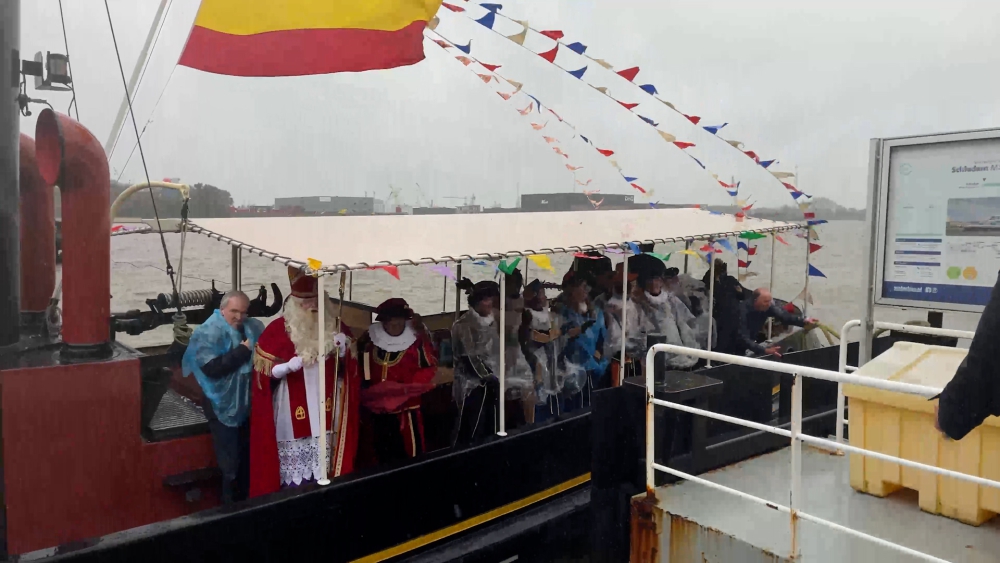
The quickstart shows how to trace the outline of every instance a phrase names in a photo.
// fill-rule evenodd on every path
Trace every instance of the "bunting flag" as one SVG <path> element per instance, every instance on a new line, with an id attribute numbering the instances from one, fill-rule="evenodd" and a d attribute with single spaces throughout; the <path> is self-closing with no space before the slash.
<path id="1" fill-rule="evenodd" d="M 824 274 L 817 268 L 813 265 L 809 263 L 808 275 L 812 277 L 821 277 L 826 278 L 825 274 Z"/>
<path id="2" fill-rule="evenodd" d="M 795 176 L 795 174 L 790 172 L 776 171 L 769 171 L 774 177 L 780 179 L 784 179 L 791 178 Z"/>
<path id="3" fill-rule="evenodd" d="M 684 114 L 682 114 L 685 118 L 695 125 L 698 125 L 701 120 L 701 117 L 697 116 L 692 116 Z"/>
<path id="4" fill-rule="evenodd" d="M 575 180 L 576 184 L 578 184 L 582 186 L 588 186 L 592 181 L 592 179 L 588 179 L 586 182 L 582 182 L 579 180 Z M 585 193 L 584 191 L 585 195 L 589 195 L 586 191 Z"/>
<path id="5" fill-rule="evenodd" d="M 267 0 L 202 0 L 178 64 L 206 72 L 225 75 L 251 77 L 295 76 L 388 69 L 411 65 L 424 60 L 423 32 L 441 4 L 441 0 L 372 0 L 362 3 L 315 0 L 289 0 L 278 3 Z M 325 52 L 328 56 L 314 56 Z"/>
<path id="6" fill-rule="evenodd" d="M 599 260 L 603 258 L 602 256 L 593 256 L 582 252 L 578 252 L 573 254 L 574 257 L 583 259 L 592 260 Z"/>
<path id="7" fill-rule="evenodd" d="M 531 123 L 531 125 L 534 130 L 540 130 L 546 127 L 547 126 L 547 122 L 543 124 L 533 123 Z"/>
<path id="8" fill-rule="evenodd" d="M 575 42 L 566 46 L 566 47 L 580 55 L 583 55 L 587 49 L 587 46 L 582 44 L 583 43 Z"/>
<path id="9" fill-rule="evenodd" d="M 584 190 L 583 192 L 589 199 L 589 196 L 600 193 L 600 190 Z M 589 184 L 589 179 L 588 182 Z"/>
<path id="10" fill-rule="evenodd" d="M 550 144 L 552 143 L 556 143 L 560 142 L 556 138 L 549 136 L 543 136 L 543 138 L 546 142 Z"/>
<path id="11" fill-rule="evenodd" d="M 590 59 L 592 60 L 608 70 L 613 70 L 613 66 L 609 63 L 606 61 L 602 59 Z"/>
<path id="12" fill-rule="evenodd" d="M 737 248 L 741 250 L 748 251 L 748 247 L 747 243 L 741 240 L 737 240 Z"/>
<path id="13" fill-rule="evenodd" d="M 598 201 L 594 201 L 593 199 L 588 198 L 588 200 L 593 206 L 595 210 L 600 208 L 599 207 L 604 203 L 604 198 Z"/>
<path id="14" fill-rule="evenodd" d="M 519 112 L 522 116 L 527 115 L 533 110 L 533 103 L 529 101 L 529 105 L 525 108 L 521 110 L 518 110 Z"/>
<path id="15" fill-rule="evenodd" d="M 570 164 L 566 164 L 566 168 L 574 173 L 577 170 L 584 168 L 581 166 L 574 166 Z"/>
<path id="16" fill-rule="evenodd" d="M 633 67 L 628 69 L 623 70 L 616 73 L 627 81 L 632 82 L 640 71 L 639 67 Z"/>
<path id="17" fill-rule="evenodd" d="M 492 30 L 495 22 L 496 11 L 489 11 L 481 18 L 474 21 Z"/>
<path id="18" fill-rule="evenodd" d="M 557 118 L 558 121 L 562 122 L 564 121 L 561 116 L 555 112 L 552 108 L 547 108 L 547 111 Z"/>
<path id="19" fill-rule="evenodd" d="M 497 69 L 501 68 L 502 65 L 496 65 L 484 63 L 480 62 L 480 65 L 487 69 L 491 73 L 496 71 Z"/>
<path id="20" fill-rule="evenodd" d="M 524 42 L 526 38 L 528 29 L 527 22 L 523 22 L 524 27 L 523 31 L 517 34 L 509 36 L 506 36 L 509 40 L 523 47 Z"/>
<path id="21" fill-rule="evenodd" d="M 722 125 L 712 126 L 704 126 L 703 129 L 707 131 L 713 135 L 717 135 L 718 131 L 725 127 L 729 123 L 723 123 Z"/>
<path id="22" fill-rule="evenodd" d="M 676 141 L 676 137 L 673 135 L 665 132 L 661 130 L 657 129 L 657 131 L 664 140 L 670 143 L 672 143 Z"/>
<path id="23" fill-rule="evenodd" d="M 555 272 L 555 269 L 552 265 L 549 257 L 546 255 L 534 254 L 536 255 L 529 255 L 528 258 L 530 261 L 540 268 L 551 272 Z"/>
<path id="24" fill-rule="evenodd" d="M 698 249 L 702 252 L 712 252 L 713 248 L 711 243 L 707 243 Z"/>
<path id="25" fill-rule="evenodd" d="M 586 66 L 585 66 L 580 69 L 573 71 L 568 71 L 568 73 L 578 79 L 582 79 L 588 67 Z"/>
<path id="26" fill-rule="evenodd" d="M 500 271 L 507 275 L 513 275 L 513 273 L 522 258 L 516 257 L 513 262 L 509 263 L 505 260 L 501 260 L 498 266 L 497 266 Z"/>
<path id="27" fill-rule="evenodd" d="M 729 252 L 733 254 L 736 254 L 732 247 L 730 242 L 726 239 L 719 239 L 716 243 Z"/>
<path id="28" fill-rule="evenodd" d="M 775 234 L 774 237 L 777 241 L 787 246 L 789 243 L 783 239 L 780 235 Z"/>
<path id="29" fill-rule="evenodd" d="M 455 47 L 463 52 L 467 54 L 471 54 L 471 41 L 470 39 L 469 43 L 463 46 L 463 45 L 454 44 Z"/>
<path id="30" fill-rule="evenodd" d="M 828 222 L 827 220 L 810 220 L 806 223 L 810 226 L 812 226 L 824 224 Z"/>
<path id="31" fill-rule="evenodd" d="M 809 243 L 809 253 L 811 254 L 815 252 L 816 252 L 822 248 L 823 247 L 819 245 L 814 243 Z"/>
<path id="32" fill-rule="evenodd" d="M 483 80 L 484 83 L 488 83 L 496 79 L 495 78 L 494 76 L 490 74 L 478 74 L 479 78 Z"/>
<path id="33" fill-rule="evenodd" d="M 634 242 L 626 242 L 626 244 L 629 249 L 632 253 L 632 254 L 637 255 L 642 254 L 642 252 L 639 246 Z"/>
<path id="34" fill-rule="evenodd" d="M 641 119 L 650 125 L 656 128 L 659 124 L 653 121 L 652 119 L 639 115 L 640 120 Z"/>
<path id="35" fill-rule="evenodd" d="M 463 12 L 466 10 L 465 9 L 459 6 L 451 4 L 446 2 L 442 2 L 442 6 L 454 12 Z"/>
<path id="36" fill-rule="evenodd" d="M 702 168 L 707 170 L 707 167 L 699 160 L 693 156 L 689 154 L 687 155 Z"/>
<path id="37" fill-rule="evenodd" d="M 641 193 L 646 194 L 647 192 L 645 189 L 638 185 L 634 183 L 629 184 Z"/>
<path id="38" fill-rule="evenodd" d="M 566 157 L 564 158 L 569 158 L 569 155 L 567 154 L 558 147 L 552 147 L 553 151 L 560 155 Z"/>
<path id="39" fill-rule="evenodd" d="M 624 176 L 623 174 L 623 178 L 624 178 L 626 182 L 630 183 L 634 182 L 638 180 L 638 177 L 632 177 Z"/>
<path id="40" fill-rule="evenodd" d="M 382 270 L 388 273 L 398 280 L 400 279 L 398 267 L 393 265 L 380 265 L 367 268 L 369 270 Z"/>
<path id="41" fill-rule="evenodd" d="M 447 49 L 451 47 L 451 45 L 444 41 L 436 39 L 433 39 L 434 42 L 444 49 Z"/>
<path id="42" fill-rule="evenodd" d="M 738 259 L 738 268 L 742 268 L 744 269 L 749 268 L 751 262 L 749 261 L 745 261 L 741 259 Z"/>
<path id="43" fill-rule="evenodd" d="M 766 235 L 760 233 L 749 231 L 744 231 L 739 234 L 738 238 L 746 240 L 754 240 L 766 238 Z"/>
<path id="44" fill-rule="evenodd" d="M 603 155 L 607 157 L 609 157 L 616 153 L 612 150 L 602 149 L 598 148 L 597 151 Z"/>
<path id="45" fill-rule="evenodd" d="M 653 252 L 646 252 L 645 254 L 649 255 L 662 261 L 669 261 L 671 256 L 671 254 L 670 253 L 666 254 L 661 254 Z"/>
<path id="46" fill-rule="evenodd" d="M 432 264 L 427 266 L 429 270 L 452 280 L 453 281 L 458 281 L 455 273 L 450 267 L 445 264 Z"/>
<path id="47" fill-rule="evenodd" d="M 456 59 L 457 60 L 461 62 L 466 66 L 468 66 L 474 62 L 471 58 L 464 56 L 457 56 Z"/>
<path id="48" fill-rule="evenodd" d="M 549 51 L 543 53 L 539 53 L 539 56 L 544 59 L 551 63 L 554 63 L 558 50 L 558 44 L 554 48 Z"/>
<path id="49" fill-rule="evenodd" d="M 558 41 L 564 37 L 564 32 L 557 30 L 548 30 L 546 31 L 539 31 L 540 34 L 549 38 L 553 40 Z"/>
<path id="50" fill-rule="evenodd" d="M 619 104 L 624 107 L 630 111 L 639 105 L 638 103 L 628 103 L 620 101 L 618 101 Z"/>
<path id="51" fill-rule="evenodd" d="M 644 84 L 639 87 L 648 94 L 654 96 L 658 94 L 656 87 L 652 84 Z"/>
<path id="52" fill-rule="evenodd" d="M 676 141 L 672 143 L 676 146 L 681 149 L 685 149 L 687 148 L 697 146 L 693 143 L 687 142 Z"/>
<path id="53" fill-rule="evenodd" d="M 760 166 L 761 166 L 766 169 L 777 161 L 772 159 L 773 160 L 761 161 L 759 162 Z"/>
<path id="54" fill-rule="evenodd" d="M 750 246 L 752 247 L 748 247 L 747 252 L 748 256 L 752 256 L 756 255 L 757 247 L 755 246 Z"/>

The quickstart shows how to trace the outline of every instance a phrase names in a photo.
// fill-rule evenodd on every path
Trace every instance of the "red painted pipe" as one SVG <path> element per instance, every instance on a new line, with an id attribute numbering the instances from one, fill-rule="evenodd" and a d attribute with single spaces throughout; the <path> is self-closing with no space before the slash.
<path id="1" fill-rule="evenodd" d="M 42 177 L 37 167 L 35 142 L 30 136 L 20 133 L 20 308 L 22 312 L 38 313 L 44 312 L 54 291 L 56 275 L 55 219 L 53 188 Z"/>
<path id="2" fill-rule="evenodd" d="M 48 186 L 59 185 L 61 189 L 62 217 L 63 324 L 62 329 L 63 342 L 71 346 L 95 346 L 108 343 L 110 339 L 110 180 L 107 158 L 100 142 L 84 126 L 67 116 L 45 109 L 40 113 L 36 123 L 36 157 L 39 172 Z"/>

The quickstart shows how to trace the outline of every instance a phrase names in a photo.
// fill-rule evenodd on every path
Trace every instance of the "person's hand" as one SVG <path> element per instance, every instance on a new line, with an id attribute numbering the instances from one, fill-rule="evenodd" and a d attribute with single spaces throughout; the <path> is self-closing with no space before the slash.
<path id="1" fill-rule="evenodd" d="M 249 344 L 249 339 L 244 339 L 241 344 L 242 345 L 246 347 L 247 349 L 251 349 L 250 342 Z"/>
<path id="2" fill-rule="evenodd" d="M 809 317 L 805 319 L 804 320 L 805 325 L 815 325 L 819 323 L 818 319 L 811 317 Z"/>
<path id="3" fill-rule="evenodd" d="M 565 333 L 568 338 L 572 339 L 577 337 L 581 334 L 582 330 L 581 327 L 576 327 L 569 330 Z"/>
<path id="4" fill-rule="evenodd" d="M 340 357 L 344 357 L 346 353 L 347 345 L 348 340 L 346 334 L 342 333 L 338 333 L 334 335 L 334 344 L 338 349 L 338 353 Z"/>
<path id="5" fill-rule="evenodd" d="M 287 364 L 289 369 L 289 373 L 298 371 L 303 368 L 303 362 L 302 358 L 298 356 L 294 356 Z"/>
<path id="6" fill-rule="evenodd" d="M 765 349 L 765 354 L 772 355 L 778 358 L 782 358 L 781 350 L 780 346 L 775 345 Z"/>

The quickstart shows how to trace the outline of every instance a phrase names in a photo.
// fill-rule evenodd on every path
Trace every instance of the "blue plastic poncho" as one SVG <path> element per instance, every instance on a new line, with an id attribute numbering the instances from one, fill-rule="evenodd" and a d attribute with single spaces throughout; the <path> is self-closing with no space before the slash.
<path id="1" fill-rule="evenodd" d="M 205 395 L 210 401 L 218 420 L 226 426 L 237 427 L 246 420 L 249 412 L 250 392 L 250 380 L 253 369 L 252 359 L 241 365 L 237 372 L 227 377 L 211 378 L 204 374 L 200 367 L 240 345 L 244 337 L 227 323 L 220 310 L 215 310 L 212 316 L 194 331 L 182 360 L 183 376 L 194 374 Z M 252 350 L 264 328 L 262 321 L 249 317 L 242 325 Z"/>

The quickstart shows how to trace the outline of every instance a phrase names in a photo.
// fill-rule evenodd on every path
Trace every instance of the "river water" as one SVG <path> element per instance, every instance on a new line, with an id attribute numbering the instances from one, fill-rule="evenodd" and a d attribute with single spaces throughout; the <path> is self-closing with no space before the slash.
<path id="1" fill-rule="evenodd" d="M 810 256 L 811 263 L 827 276 L 809 278 L 809 290 L 814 302 L 808 306 L 808 314 L 838 330 L 846 320 L 860 318 L 863 309 L 862 278 L 864 223 L 860 221 L 835 221 L 819 227 L 819 244 L 822 248 Z M 136 234 L 112 237 L 112 311 L 121 312 L 131 309 L 146 309 L 145 300 L 170 291 L 169 281 L 164 269 L 164 256 L 158 235 Z M 454 310 L 456 292 L 453 284 L 445 284 L 445 278 L 427 267 L 399 267 L 400 281 L 383 271 L 358 271 L 353 274 L 352 300 L 375 305 L 390 297 L 404 297 L 418 313 L 429 314 Z M 209 288 L 213 280 L 220 291 L 230 290 L 231 254 L 229 245 L 197 234 L 188 234 L 183 261 L 183 290 Z M 790 233 L 780 235 L 788 244 L 774 243 L 774 269 L 773 290 L 776 297 L 787 299 L 798 296 L 804 288 L 806 267 L 806 241 Z M 243 253 L 242 289 L 253 298 L 261 284 L 278 283 L 285 295 L 288 291 L 286 267 L 267 259 Z M 743 283 L 750 288 L 767 287 L 771 280 L 771 238 L 756 240 L 757 252 L 751 259 L 750 272 L 758 274 Z M 571 264 L 571 255 L 555 255 L 550 258 L 555 272 L 547 272 L 530 263 L 526 278 L 559 281 Z M 117 335 L 121 341 L 135 347 L 168 343 L 171 337 L 170 327 L 162 327 L 139 336 Z M 494 274 L 493 266 L 479 266 L 465 263 L 462 274 L 474 281 L 491 278 Z M 895 311 L 880 314 L 879 319 L 897 322 L 926 317 L 922 311 Z M 180 234 L 168 234 L 166 242 L 175 270 L 180 267 Z M 699 278 L 704 274 L 707 264 L 691 257 L 688 271 Z M 675 254 L 667 265 L 684 270 L 683 255 Z M 736 256 L 726 253 L 721 256 L 728 262 L 731 275 L 736 271 Z M 663 253 L 683 249 L 681 245 L 657 245 L 656 252 Z M 335 295 L 337 278 L 331 277 L 327 291 Z M 966 322 L 954 328 L 969 328 Z M 611 255 L 616 263 L 621 258 Z"/>

